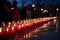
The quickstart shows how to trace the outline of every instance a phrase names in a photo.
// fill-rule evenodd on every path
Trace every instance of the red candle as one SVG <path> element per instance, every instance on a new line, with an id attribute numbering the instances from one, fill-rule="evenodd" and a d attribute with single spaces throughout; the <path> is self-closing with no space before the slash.
<path id="1" fill-rule="evenodd" d="M 22 30 L 26 29 L 28 26 L 28 24 L 22 24 Z"/>
<path id="2" fill-rule="evenodd" d="M 10 28 L 11 26 L 11 22 L 8 22 L 7 26 Z"/>
<path id="3" fill-rule="evenodd" d="M 20 25 L 18 26 L 17 27 L 17 31 L 21 31 L 21 29 L 22 29 Z"/>
<path id="4" fill-rule="evenodd" d="M 14 27 L 12 27 L 9 32 L 10 35 L 14 35 L 15 34 L 15 30 Z"/>
<path id="5" fill-rule="evenodd" d="M 9 29 L 8 28 L 4 31 L 3 32 L 4 37 L 8 37 L 9 35 Z"/>
<path id="6" fill-rule="evenodd" d="M 29 23 L 29 28 L 31 28 L 33 26 L 32 23 Z"/>

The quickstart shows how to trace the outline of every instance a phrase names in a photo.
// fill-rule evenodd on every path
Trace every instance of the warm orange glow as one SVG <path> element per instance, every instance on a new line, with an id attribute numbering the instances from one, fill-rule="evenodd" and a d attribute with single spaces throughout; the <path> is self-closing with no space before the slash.
<path id="1" fill-rule="evenodd" d="M 10 28 L 10 25 L 7 26 Z"/>
<path id="2" fill-rule="evenodd" d="M 2 24 L 5 24 L 5 22 L 2 22 Z"/>
<path id="3" fill-rule="evenodd" d="M 15 22 L 16 21 L 11 22 L 14 24 Z"/>
<path id="4" fill-rule="evenodd" d="M 14 30 L 14 27 L 12 27 L 12 30 Z"/>
<path id="5" fill-rule="evenodd" d="M 58 17 L 53 17 L 54 19 Z"/>
<path id="6" fill-rule="evenodd" d="M 16 24 L 16 22 L 14 25 L 15 28 Z"/>
<path id="7" fill-rule="evenodd" d="M 11 25 L 11 22 L 8 22 L 9 25 Z"/>
<path id="8" fill-rule="evenodd" d="M 24 20 L 24 25 L 26 23 Z"/>
<path id="9" fill-rule="evenodd" d="M 9 31 L 8 27 L 7 29 L 7 33 Z"/>
<path id="10" fill-rule="evenodd" d="M 2 32 L 2 28 L 0 28 L 0 32 Z"/>
<path id="11" fill-rule="evenodd" d="M 48 27 L 50 24 L 50 22 L 48 22 L 47 25 Z"/>
<path id="12" fill-rule="evenodd" d="M 20 24 L 18 27 L 21 28 Z"/>
<path id="13" fill-rule="evenodd" d="M 22 28 L 24 26 L 22 23 Z"/>
<path id="14" fill-rule="evenodd" d="M 56 19 L 52 21 L 54 21 L 54 24 L 57 20 Z"/>
<path id="15" fill-rule="evenodd" d="M 25 25 L 30 25 L 28 23 Z"/>
<path id="16" fill-rule="evenodd" d="M 21 22 L 17 21 L 18 24 Z"/>
<path id="17" fill-rule="evenodd" d="M 2 25 L 5 26 L 5 24 Z"/>

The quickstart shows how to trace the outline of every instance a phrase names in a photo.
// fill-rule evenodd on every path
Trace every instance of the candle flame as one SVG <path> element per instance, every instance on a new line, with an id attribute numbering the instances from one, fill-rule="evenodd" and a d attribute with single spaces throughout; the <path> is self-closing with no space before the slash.
<path id="1" fill-rule="evenodd" d="M 2 25 L 5 26 L 5 24 Z"/>
<path id="2" fill-rule="evenodd" d="M 55 22 L 56 22 L 56 20 L 52 20 Z"/>
<path id="3" fill-rule="evenodd" d="M 15 23 L 15 21 L 11 22 L 14 23 Z"/>
<path id="4" fill-rule="evenodd" d="M 25 24 L 28 25 L 28 24 L 29 23 Z"/>
<path id="5" fill-rule="evenodd" d="M 16 26 L 16 24 L 13 25 Z"/>
<path id="6" fill-rule="evenodd" d="M 21 28 L 21 26 L 17 26 L 20 28 Z"/>
<path id="7" fill-rule="evenodd" d="M 0 28 L 0 32 L 2 32 L 2 28 Z"/>
<path id="8" fill-rule="evenodd" d="M 9 22 L 8 24 L 10 25 L 12 23 Z"/>
<path id="9" fill-rule="evenodd" d="M 10 25 L 7 26 L 10 27 Z"/>
<path id="10" fill-rule="evenodd" d="M 5 24 L 3 21 L 2 24 Z"/>
<path id="11" fill-rule="evenodd" d="M 8 27 L 7 30 L 8 31 L 9 31 Z"/>
<path id="12" fill-rule="evenodd" d="M 24 26 L 22 23 L 22 28 Z"/>
<path id="13" fill-rule="evenodd" d="M 12 30 L 14 30 L 14 27 L 12 27 Z"/>
<path id="14" fill-rule="evenodd" d="M 18 20 L 17 23 L 20 23 Z"/>

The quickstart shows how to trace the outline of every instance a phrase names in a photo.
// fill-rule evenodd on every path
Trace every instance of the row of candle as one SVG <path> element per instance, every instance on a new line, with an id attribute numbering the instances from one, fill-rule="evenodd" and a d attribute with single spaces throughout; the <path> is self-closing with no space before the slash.
<path id="1" fill-rule="evenodd" d="M 6 23 L 7 22 L 2 22 L 0 29 L 0 37 L 5 36 L 5 37 L 8 36 L 14 35 L 17 31 L 21 31 L 27 28 L 29 28 L 33 27 L 33 26 L 45 21 L 51 20 L 52 19 L 56 19 L 58 17 L 44 17 L 46 18 L 42 18 L 30 19 L 17 21 L 8 22 Z"/>

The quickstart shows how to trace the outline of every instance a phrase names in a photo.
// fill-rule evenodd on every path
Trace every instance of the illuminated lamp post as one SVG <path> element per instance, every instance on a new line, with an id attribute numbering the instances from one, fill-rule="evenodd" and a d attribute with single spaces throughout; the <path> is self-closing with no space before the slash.
<path id="1" fill-rule="evenodd" d="M 57 11 L 56 17 L 57 15 L 59 12 L 58 13 L 59 9 L 58 7 L 56 10 L 56 13 Z"/>

